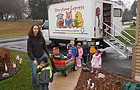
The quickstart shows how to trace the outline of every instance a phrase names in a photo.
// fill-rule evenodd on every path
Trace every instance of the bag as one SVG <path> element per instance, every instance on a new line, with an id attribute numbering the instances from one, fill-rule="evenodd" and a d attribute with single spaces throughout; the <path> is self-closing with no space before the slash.
<path id="1" fill-rule="evenodd" d="M 123 85 L 123 90 L 140 90 L 140 83 L 134 83 L 136 84 L 129 82 L 124 82 Z"/>

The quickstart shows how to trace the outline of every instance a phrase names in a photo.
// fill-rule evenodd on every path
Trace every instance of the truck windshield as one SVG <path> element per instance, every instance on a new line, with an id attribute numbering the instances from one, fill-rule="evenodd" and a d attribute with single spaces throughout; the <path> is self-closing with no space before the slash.
<path id="1" fill-rule="evenodd" d="M 46 23 L 42 26 L 42 30 L 49 29 L 49 23 L 48 22 L 44 22 Z"/>

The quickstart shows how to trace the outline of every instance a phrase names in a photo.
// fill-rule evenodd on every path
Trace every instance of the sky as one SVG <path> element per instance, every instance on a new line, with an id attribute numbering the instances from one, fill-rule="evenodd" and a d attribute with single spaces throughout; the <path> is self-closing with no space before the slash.
<path id="1" fill-rule="evenodd" d="M 127 8 L 130 8 L 133 3 L 135 0 L 121 0 L 125 2 Z M 111 0 L 114 1 L 119 1 L 117 0 Z M 24 0 L 27 1 L 29 0 Z"/>
<path id="2" fill-rule="evenodd" d="M 130 9 L 131 6 L 135 0 L 121 0 L 124 1 L 124 2 L 126 6 L 126 7 Z M 119 1 L 117 0 L 111 0 L 114 1 Z"/>

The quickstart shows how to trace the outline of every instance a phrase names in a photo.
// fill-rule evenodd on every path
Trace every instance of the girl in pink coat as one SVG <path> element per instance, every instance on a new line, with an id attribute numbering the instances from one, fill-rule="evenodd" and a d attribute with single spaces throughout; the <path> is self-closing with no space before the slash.
<path id="1" fill-rule="evenodd" d="M 83 53 L 83 50 L 81 46 L 81 43 L 78 43 L 77 45 L 78 51 L 77 64 L 78 67 L 81 67 L 81 61 Z"/>
<path id="2" fill-rule="evenodd" d="M 100 52 L 101 53 L 98 49 L 95 54 L 93 56 L 91 62 L 91 69 L 92 67 L 91 73 L 93 73 L 93 69 L 96 68 L 97 69 L 101 68 L 102 60 Z M 98 71 L 97 70 L 97 72 L 98 72 Z"/>

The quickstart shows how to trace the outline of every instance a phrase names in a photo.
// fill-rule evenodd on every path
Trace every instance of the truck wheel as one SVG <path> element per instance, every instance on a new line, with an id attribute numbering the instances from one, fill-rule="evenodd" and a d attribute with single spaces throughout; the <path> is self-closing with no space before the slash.
<path id="1" fill-rule="evenodd" d="M 132 59 L 132 56 L 129 56 L 129 59 Z"/>
<path id="2" fill-rule="evenodd" d="M 77 71 L 77 66 L 75 65 L 74 64 L 73 71 Z"/>
<path id="3" fill-rule="evenodd" d="M 66 71 L 64 71 L 63 75 L 66 76 L 68 76 L 69 72 L 67 69 Z"/>
<path id="4" fill-rule="evenodd" d="M 55 41 L 52 41 L 52 43 L 54 47 L 58 47 L 59 46 L 59 42 Z"/>

